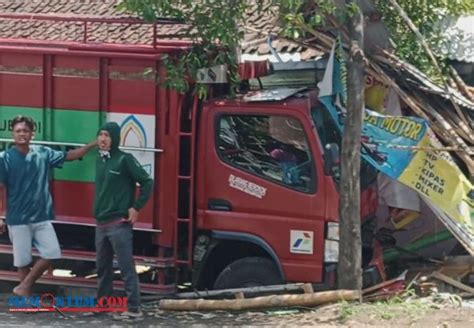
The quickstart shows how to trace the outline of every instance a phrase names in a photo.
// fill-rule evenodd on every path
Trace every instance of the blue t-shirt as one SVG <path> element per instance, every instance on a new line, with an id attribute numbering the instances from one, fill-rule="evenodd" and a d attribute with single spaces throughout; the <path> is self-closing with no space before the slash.
<path id="1" fill-rule="evenodd" d="M 7 206 L 6 221 L 8 225 L 18 225 L 34 223 L 53 219 L 54 215 L 51 196 L 49 189 L 49 179 L 50 169 L 56 167 L 61 167 L 66 158 L 66 153 L 61 151 L 55 151 L 47 146 L 30 146 L 30 152 L 26 155 L 21 153 L 14 147 L 0 153 L 0 183 L 4 184 L 6 188 L 7 200 Z"/>

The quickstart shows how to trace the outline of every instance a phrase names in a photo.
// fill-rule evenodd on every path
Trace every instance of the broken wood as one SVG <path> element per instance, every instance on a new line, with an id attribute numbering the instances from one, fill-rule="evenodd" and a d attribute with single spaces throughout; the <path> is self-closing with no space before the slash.
<path id="1" fill-rule="evenodd" d="M 434 271 L 431 276 L 435 278 L 453 286 L 469 293 L 474 296 L 474 288 L 473 288 L 462 283 L 437 271 Z"/>
<path id="2" fill-rule="evenodd" d="M 446 258 L 443 262 L 438 268 L 437 272 L 438 272 L 457 281 L 460 281 L 470 274 L 474 272 L 474 257 L 470 256 L 455 256 Z"/>
<path id="3" fill-rule="evenodd" d="M 405 272 L 400 275 L 400 276 L 390 280 L 385 281 L 370 287 L 366 288 L 362 290 L 362 295 L 367 295 L 378 290 L 380 290 L 387 287 L 396 285 L 399 282 L 404 282 L 406 277 L 406 272 Z"/>
<path id="4" fill-rule="evenodd" d="M 421 107 L 425 109 L 443 129 L 445 131 L 451 136 L 453 142 L 455 142 L 458 146 L 469 149 L 468 147 L 462 138 L 458 134 L 450 123 L 437 111 L 430 105 L 426 103 L 418 97 L 413 97 L 414 101 Z M 471 131 L 471 136 L 469 136 L 469 141 L 474 141 Z"/>
<path id="5" fill-rule="evenodd" d="M 428 121 L 430 126 L 442 140 L 450 146 L 466 149 L 468 147 L 464 142 L 456 133 L 448 123 L 444 124 L 446 122 L 439 113 L 434 120 L 429 116 L 425 112 L 421 105 L 409 95 L 383 71 L 380 66 L 372 61 L 369 61 L 371 75 L 372 74 L 378 76 L 385 83 L 393 88 L 400 98 L 404 100 L 405 102 L 416 115 Z M 458 155 L 466 165 L 469 171 L 470 176 L 474 176 L 474 163 L 471 157 L 467 154 L 461 151 Z M 439 124 L 443 127 L 438 127 L 437 124 Z M 449 127 L 449 132 L 445 129 Z M 441 116 L 441 122 L 438 120 Z"/>
<path id="6" fill-rule="evenodd" d="M 447 108 L 444 102 L 439 99 L 434 101 L 430 101 L 425 95 L 422 102 L 427 103 L 446 119 L 455 129 L 459 135 L 472 144 L 474 141 L 474 135 L 472 129 L 463 122 L 456 114 L 456 113 L 449 108 Z"/>
<path id="7" fill-rule="evenodd" d="M 464 265 L 473 266 L 474 268 L 474 257 L 472 256 L 466 255 L 462 255 L 460 256 L 454 256 L 448 257 L 443 261 L 443 265 L 450 266 L 466 266 Z"/>
<path id="8" fill-rule="evenodd" d="M 454 68 L 452 67 L 454 66 L 450 66 L 450 73 L 456 83 L 457 87 L 465 97 L 474 102 L 474 94 L 465 83 Z"/>
<path id="9" fill-rule="evenodd" d="M 343 300 L 350 301 L 359 299 L 360 295 L 359 291 L 347 290 L 336 290 L 309 294 L 291 295 L 277 295 L 265 296 L 249 299 L 217 300 L 205 300 L 201 299 L 195 300 L 160 300 L 159 305 L 160 309 L 164 310 L 185 311 L 203 311 L 226 310 L 246 310 L 281 307 L 300 306 L 310 307 Z"/>
<path id="10" fill-rule="evenodd" d="M 420 99 L 415 98 L 415 102 L 422 106 L 428 110 L 430 115 L 434 116 L 433 117 L 451 137 L 451 141 L 455 146 L 466 149 L 466 150 L 470 155 L 473 154 L 469 152 L 469 148 L 462 138 L 458 135 L 452 125 L 439 113 L 433 108 L 429 105 L 425 103 Z M 467 156 L 464 161 L 470 170 L 470 172 L 474 172 L 474 163 L 471 157 Z M 470 137 L 472 139 L 472 132 Z"/>

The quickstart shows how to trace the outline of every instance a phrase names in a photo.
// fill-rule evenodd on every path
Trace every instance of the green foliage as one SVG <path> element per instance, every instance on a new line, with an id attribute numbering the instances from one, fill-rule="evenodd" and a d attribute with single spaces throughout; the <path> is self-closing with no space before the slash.
<path id="1" fill-rule="evenodd" d="M 193 41 L 194 46 L 188 51 L 177 56 L 169 56 L 164 58 L 164 64 L 167 70 L 167 79 L 161 82 L 168 87 L 173 88 L 181 92 L 186 92 L 189 88 L 189 81 L 196 76 L 198 69 L 227 63 L 229 68 L 228 76 L 232 85 L 238 82 L 236 52 L 244 35 L 244 31 L 239 24 L 245 24 L 245 15 L 252 11 L 261 11 L 264 3 L 276 6 L 280 9 L 284 34 L 293 38 L 297 39 L 305 35 L 303 27 L 308 26 L 317 28 L 325 25 L 329 13 L 342 21 L 347 13 L 353 12 L 358 9 L 350 4 L 347 11 L 338 10 L 332 0 L 193 0 L 122 0 L 117 9 L 136 14 L 150 22 L 155 22 L 161 19 L 174 19 L 182 22 L 184 26 L 180 32 L 182 38 Z M 204 88 L 199 86 L 198 92 L 201 96 L 205 96 Z"/>
<path id="2" fill-rule="evenodd" d="M 340 304 L 339 311 L 339 318 L 342 323 L 346 322 L 346 321 L 352 317 L 357 314 L 357 307 L 356 309 L 357 304 L 353 303 L 350 303 L 346 301 L 342 301 L 338 303 Z"/>
<path id="3" fill-rule="evenodd" d="M 379 301 L 367 303 L 357 303 L 339 302 L 339 320 L 343 323 L 352 318 L 359 316 L 370 316 L 379 320 L 390 320 L 398 318 L 404 318 L 408 317 L 412 320 L 416 320 L 428 313 L 435 310 L 436 307 L 431 302 L 423 302 L 423 300 L 416 298 L 414 295 L 410 297 L 405 293 L 404 295 L 396 296 L 384 301 Z"/>
<path id="4" fill-rule="evenodd" d="M 474 12 L 474 1 L 470 0 L 397 0 L 397 1 L 420 31 L 436 55 L 436 51 L 443 40 L 440 34 L 441 32 L 438 27 L 441 20 L 447 16 L 457 17 L 461 15 Z M 396 54 L 401 58 L 417 67 L 429 75 L 436 78 L 440 78 L 438 74 L 415 35 L 397 13 L 386 0 L 374 0 L 375 4 L 382 14 L 382 19 L 391 33 L 391 37 L 396 44 Z M 439 58 L 442 69 L 446 68 L 441 58 Z"/>
<path id="5" fill-rule="evenodd" d="M 167 77 L 165 81 L 160 81 L 168 87 L 173 88 L 181 92 L 186 92 L 189 88 L 189 80 L 195 78 L 198 69 L 226 63 L 229 68 L 229 81 L 234 84 L 238 82 L 236 54 L 237 49 L 243 36 L 243 32 L 237 24 L 242 21 L 245 13 L 251 6 L 255 7 L 254 1 L 246 1 L 230 0 L 226 1 L 212 0 L 202 0 L 198 1 L 186 0 L 123 0 L 117 9 L 137 14 L 152 23 L 161 19 L 174 19 L 182 22 L 181 37 L 192 41 L 193 45 L 187 52 L 181 53 L 177 56 L 168 56 L 164 58 L 164 64 L 167 70 Z M 204 86 L 198 86 L 198 93 L 202 98 L 206 95 Z"/>
<path id="6" fill-rule="evenodd" d="M 338 10 L 333 0 L 272 0 L 273 4 L 279 7 L 280 13 L 280 17 L 282 24 L 283 34 L 288 37 L 297 39 L 305 37 L 307 28 L 316 29 L 329 25 L 327 20 L 330 15 L 336 17 L 340 22 L 344 19 L 346 12 Z"/>
<path id="7" fill-rule="evenodd" d="M 161 18 L 172 18 L 183 22 L 182 37 L 193 41 L 195 46 L 178 58 L 174 56 L 166 58 L 164 63 L 168 70 L 167 80 L 161 82 L 184 93 L 189 87 L 189 78 L 194 78 L 198 69 L 227 63 L 229 68 L 229 76 L 232 83 L 237 83 L 236 51 L 243 37 L 244 31 L 241 27 L 245 22 L 245 13 L 262 10 L 262 3 L 270 3 L 279 8 L 282 35 L 299 40 L 310 36 L 307 31 L 341 26 L 348 18 L 359 10 L 356 1 L 314 0 L 123 0 L 118 8 L 138 15 L 149 21 L 153 22 Z M 440 20 L 449 15 L 455 16 L 474 12 L 474 0 L 398 0 L 399 4 L 408 14 L 434 50 L 441 41 L 440 32 L 436 27 Z M 383 16 L 383 21 L 387 26 L 396 45 L 396 54 L 408 62 L 430 75 L 436 77 L 437 73 L 415 35 L 386 0 L 373 0 Z M 200 94 L 205 95 L 201 87 Z"/>

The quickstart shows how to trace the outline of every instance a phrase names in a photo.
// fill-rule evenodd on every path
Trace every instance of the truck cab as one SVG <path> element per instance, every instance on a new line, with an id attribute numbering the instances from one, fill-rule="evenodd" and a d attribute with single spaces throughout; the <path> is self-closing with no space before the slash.
<path id="1" fill-rule="evenodd" d="M 231 99 L 212 99 L 203 106 L 199 121 L 198 140 L 196 207 L 196 225 L 198 233 L 194 262 L 195 284 L 197 288 L 230 288 L 287 282 L 312 282 L 328 286 L 334 283 L 338 251 L 338 163 L 324 163 L 335 160 L 326 150 L 330 144 L 340 146 L 341 137 L 326 110 L 317 100 L 316 91 L 287 88 L 263 90 Z M 377 202 L 375 183 L 376 172 L 363 163 L 363 175 L 361 216 L 367 225 L 374 218 Z M 373 245 L 366 245 L 367 250 Z M 365 258 L 366 264 L 371 261 Z"/>

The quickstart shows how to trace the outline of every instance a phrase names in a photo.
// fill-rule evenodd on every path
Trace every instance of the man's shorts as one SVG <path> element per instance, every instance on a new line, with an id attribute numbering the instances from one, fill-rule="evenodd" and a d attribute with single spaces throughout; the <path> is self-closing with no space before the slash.
<path id="1" fill-rule="evenodd" d="M 32 261 L 32 246 L 34 246 L 38 251 L 42 259 L 51 260 L 61 258 L 61 253 L 59 243 L 52 223 L 49 220 L 36 223 L 21 225 L 8 225 L 9 236 L 13 246 L 14 267 L 27 267 Z"/>

